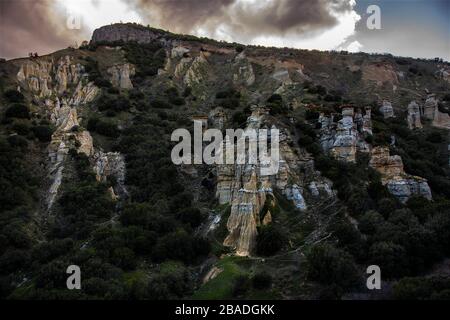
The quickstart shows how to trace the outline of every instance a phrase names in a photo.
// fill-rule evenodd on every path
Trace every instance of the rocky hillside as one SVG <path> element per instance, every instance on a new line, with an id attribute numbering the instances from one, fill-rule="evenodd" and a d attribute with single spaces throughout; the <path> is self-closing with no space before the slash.
<path id="1" fill-rule="evenodd" d="M 68 48 L 46 56 L 0 62 L 1 118 L 0 158 L 1 203 L 0 290 L 2 297 L 44 299 L 63 298 L 91 299 L 254 298 L 428 298 L 448 295 L 449 277 L 437 278 L 432 269 L 450 255 L 450 158 L 450 64 L 441 60 L 420 60 L 402 57 L 247 46 L 176 34 L 134 24 L 115 24 L 96 29 L 90 42 L 77 49 Z M 201 120 L 205 128 L 279 129 L 280 133 L 280 170 L 275 174 L 265 174 L 262 163 L 211 165 L 176 165 L 171 162 L 172 132 L 179 127 L 193 131 L 193 120 Z M 365 288 L 366 267 L 372 264 L 381 266 L 384 288 L 374 293 Z M 66 290 L 66 268 L 73 263 L 82 268 L 82 290 Z M 428 282 L 439 282 L 431 288 Z"/>

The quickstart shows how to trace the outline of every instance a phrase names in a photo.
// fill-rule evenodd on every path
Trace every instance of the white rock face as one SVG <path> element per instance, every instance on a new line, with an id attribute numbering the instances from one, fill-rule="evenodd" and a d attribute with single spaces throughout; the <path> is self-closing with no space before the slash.
<path id="1" fill-rule="evenodd" d="M 50 211 L 55 201 L 63 178 L 64 164 L 69 149 L 73 148 L 89 157 L 93 155 L 94 151 L 92 138 L 88 131 L 80 130 L 77 109 L 94 99 L 100 90 L 89 81 L 82 65 L 74 63 L 70 56 L 64 56 L 57 61 L 49 60 L 44 58 L 40 59 L 27 60 L 21 64 L 17 79 L 21 88 L 30 90 L 36 97 L 40 99 L 50 119 L 56 128 L 48 147 L 49 163 L 49 176 L 50 186 L 47 197 L 47 206 Z"/>
<path id="2" fill-rule="evenodd" d="M 355 114 L 353 107 L 346 107 L 342 109 L 342 119 L 335 122 L 336 115 L 325 116 L 324 114 L 320 114 L 318 122 L 321 124 L 320 137 L 320 143 L 324 151 L 329 152 L 338 160 L 349 162 L 356 162 L 356 152 L 370 152 L 370 145 L 365 141 L 365 137 L 372 134 L 371 111 L 369 107 L 365 107 L 365 114 L 363 115 L 361 110 L 358 109 Z"/>
<path id="3" fill-rule="evenodd" d="M 394 117 L 394 111 L 392 105 L 389 101 L 383 101 L 382 105 L 379 109 L 380 113 L 382 113 L 384 118 L 390 118 Z"/>
<path id="4" fill-rule="evenodd" d="M 435 98 L 435 96 L 431 94 L 432 95 L 428 95 L 423 108 L 423 114 L 424 118 L 429 120 L 433 120 L 435 115 L 435 110 L 436 110 L 438 106 L 438 102 Z"/>
<path id="5" fill-rule="evenodd" d="M 195 86 L 195 85 L 200 83 L 204 80 L 203 77 L 207 70 L 208 61 L 204 52 L 200 52 L 200 54 L 196 57 L 194 59 L 192 63 L 186 72 L 185 76 L 184 77 L 184 83 L 188 86 Z"/>
<path id="6" fill-rule="evenodd" d="M 432 125 L 439 128 L 446 129 L 450 130 L 450 116 L 446 113 L 440 112 L 438 105 L 438 100 L 436 99 L 434 94 L 429 94 L 427 98 L 425 104 L 423 108 L 423 116 L 425 119 L 432 120 Z"/>
<path id="7" fill-rule="evenodd" d="M 413 130 L 414 129 L 421 129 L 422 127 L 421 121 L 420 118 L 420 108 L 418 104 L 414 101 L 412 101 L 408 106 L 408 111 L 407 120 L 409 129 Z"/>
<path id="8" fill-rule="evenodd" d="M 265 165 L 258 160 L 255 165 L 248 163 L 232 165 L 217 165 L 217 183 L 216 196 L 221 204 L 231 203 L 231 212 L 227 224 L 229 233 L 223 244 L 232 247 L 238 255 L 251 255 L 256 243 L 257 231 L 257 226 L 270 224 L 272 220 L 272 215 L 269 210 L 262 218 L 259 213 L 268 199 L 274 199 L 273 188 L 278 188 L 300 211 L 307 210 L 304 192 L 299 175 L 301 160 L 291 147 L 292 141 L 288 134 L 280 129 L 280 136 L 279 149 L 280 153 L 279 170 L 276 174 L 266 175 L 261 172 Z M 253 128 L 258 130 L 272 125 L 267 122 L 267 109 L 260 107 L 252 106 L 252 115 L 247 118 L 247 128 Z M 322 194 L 326 197 L 334 196 L 330 184 L 311 168 L 307 170 L 308 179 L 314 179 L 318 192 L 317 197 Z"/>
<path id="9" fill-rule="evenodd" d="M 177 46 L 173 48 L 172 47 L 171 54 L 171 58 L 181 58 L 186 54 L 190 52 L 190 50 L 189 49 L 182 46 Z"/>
<path id="10" fill-rule="evenodd" d="M 306 210 L 307 208 L 306 203 L 303 197 L 301 188 L 295 184 L 290 187 L 286 188 L 284 191 L 286 196 L 288 200 L 292 200 L 294 203 L 295 207 L 301 210 Z"/>
<path id="11" fill-rule="evenodd" d="M 416 195 L 420 195 L 429 200 L 432 200 L 431 191 L 426 179 L 419 179 L 419 177 L 415 177 L 411 178 L 393 178 L 387 181 L 386 185 L 389 191 L 403 203 L 405 203 L 411 196 Z"/>
<path id="12" fill-rule="evenodd" d="M 133 88 L 132 81 L 131 83 L 130 77 L 134 75 L 135 73 L 135 68 L 132 64 L 124 63 L 126 64 L 117 65 L 110 67 L 107 71 L 110 76 L 110 80 L 113 86 L 117 88 L 125 89 L 129 89 Z"/>

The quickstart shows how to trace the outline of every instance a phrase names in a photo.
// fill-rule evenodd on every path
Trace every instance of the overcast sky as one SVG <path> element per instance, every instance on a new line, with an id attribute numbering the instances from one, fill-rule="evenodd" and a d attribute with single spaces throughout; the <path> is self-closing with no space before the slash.
<path id="1" fill-rule="evenodd" d="M 389 53 L 396 55 L 428 58 L 441 57 L 450 62 L 450 0 L 196 0 L 8 0 L 0 0 L 0 56 L 8 59 L 25 56 L 30 52 L 47 53 L 90 39 L 92 31 L 97 27 L 116 22 L 136 22 L 180 33 L 187 33 L 223 40 L 251 44 L 325 50 L 341 50 Z M 367 29 L 367 8 L 371 5 L 378 5 L 381 11 L 381 29 Z"/>

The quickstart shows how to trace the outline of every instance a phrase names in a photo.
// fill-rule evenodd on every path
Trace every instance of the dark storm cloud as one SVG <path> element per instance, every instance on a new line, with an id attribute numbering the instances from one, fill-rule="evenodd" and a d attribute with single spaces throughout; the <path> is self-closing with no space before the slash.
<path id="1" fill-rule="evenodd" d="M 152 20 L 156 16 L 161 27 L 167 28 L 175 32 L 182 32 L 187 33 L 195 27 L 204 23 L 211 19 L 219 17 L 225 14 L 225 9 L 235 2 L 232 0 L 200 0 L 196 1 L 182 0 L 134 0 L 134 5 L 140 14 Z M 153 25 L 152 21 L 149 22 Z M 123 1 L 128 3 L 129 1 Z"/>
<path id="2" fill-rule="evenodd" d="M 40 54 L 45 54 L 68 46 L 75 43 L 80 38 L 84 30 L 73 30 L 68 28 L 66 24 L 67 18 L 65 12 L 59 12 L 55 7 L 55 0 L 0 0 L 0 57 L 11 58 L 27 56 L 28 52 L 37 52 Z"/>
<path id="3" fill-rule="evenodd" d="M 188 33 L 198 27 L 211 31 L 220 24 L 225 25 L 234 33 L 239 33 L 240 38 L 250 38 L 263 33 L 267 35 L 282 35 L 290 30 L 300 33 L 309 32 L 332 27 L 338 23 L 333 14 L 352 10 L 351 0 L 294 0 L 260 1 L 249 2 L 233 0 L 202 0 L 198 1 L 180 0 L 135 0 L 135 6 L 141 14 L 150 18 L 157 19 L 158 26 L 178 32 Z"/>
<path id="4" fill-rule="evenodd" d="M 247 32 L 250 37 L 262 34 L 266 35 L 282 35 L 287 32 L 294 31 L 300 34 L 334 27 L 338 22 L 332 12 L 336 13 L 351 10 L 351 7 L 348 1 L 304 0 L 300 1 L 296 0 L 282 0 L 280 1 L 274 1 L 256 10 L 252 6 L 243 4 L 239 5 L 235 10 L 235 19 L 232 19 L 234 27 L 242 32 Z"/>

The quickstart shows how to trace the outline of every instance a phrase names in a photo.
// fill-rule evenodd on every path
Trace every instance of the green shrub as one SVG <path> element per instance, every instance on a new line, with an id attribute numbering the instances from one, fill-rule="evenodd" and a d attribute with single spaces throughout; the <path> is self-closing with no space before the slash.
<path id="1" fill-rule="evenodd" d="M 16 90 L 10 89 L 11 90 L 6 90 L 3 94 L 6 100 L 12 103 L 20 103 L 24 102 L 25 98 L 23 94 L 20 92 Z"/>
<path id="2" fill-rule="evenodd" d="M 269 289 L 272 285 L 272 277 L 269 273 L 265 272 L 259 272 L 252 277 L 252 284 L 253 288 L 260 290 L 265 289 Z"/>
<path id="3" fill-rule="evenodd" d="M 8 118 L 18 118 L 29 119 L 30 117 L 29 110 L 27 106 L 23 104 L 19 103 L 14 103 L 7 108 L 5 112 L 5 117 Z"/>
<path id="4" fill-rule="evenodd" d="M 95 126 L 96 132 L 100 134 L 105 136 L 114 138 L 119 136 L 119 132 L 116 124 L 112 122 L 100 119 L 101 120 L 98 120 Z"/>
<path id="5" fill-rule="evenodd" d="M 50 142 L 52 137 L 53 131 L 53 129 L 49 126 L 43 125 L 33 126 L 32 130 L 35 136 L 42 142 Z"/>

